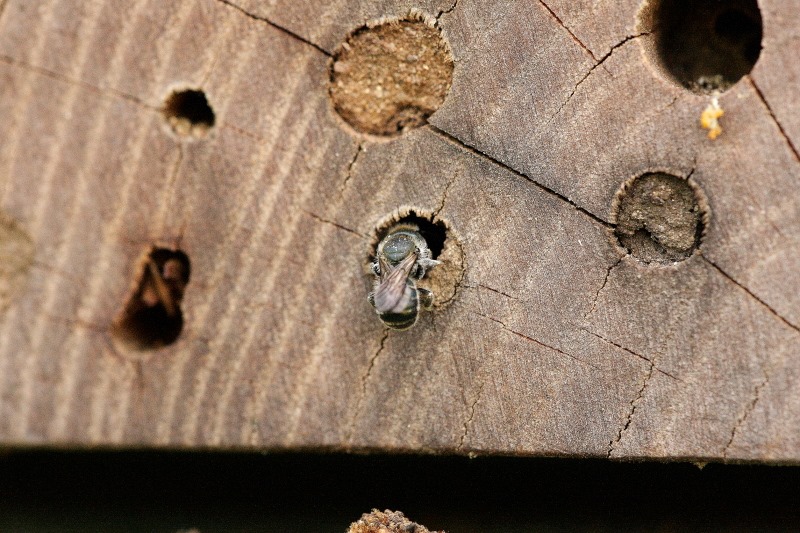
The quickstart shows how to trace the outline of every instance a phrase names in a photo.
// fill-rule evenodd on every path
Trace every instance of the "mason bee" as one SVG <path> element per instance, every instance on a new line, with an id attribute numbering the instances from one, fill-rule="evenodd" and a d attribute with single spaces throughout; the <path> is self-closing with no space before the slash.
<path id="1" fill-rule="evenodd" d="M 390 232 L 378 245 L 375 261 L 371 267 L 376 277 L 373 291 L 368 295 L 368 299 L 383 322 L 392 329 L 403 330 L 411 328 L 416 322 L 420 308 L 428 309 L 432 308 L 434 296 L 431 291 L 417 287 L 417 281 L 423 278 L 426 272 L 441 262 L 432 259 L 430 250 L 418 227 L 410 224 L 402 224 L 394 227 Z"/>
<path id="2" fill-rule="evenodd" d="M 172 343 L 179 337 L 183 324 L 183 316 L 180 306 L 190 275 L 190 264 L 188 256 L 182 251 L 163 248 L 153 248 L 145 259 L 138 286 L 115 321 L 111 331 L 115 337 L 134 349 L 141 350 L 155 349 Z"/>

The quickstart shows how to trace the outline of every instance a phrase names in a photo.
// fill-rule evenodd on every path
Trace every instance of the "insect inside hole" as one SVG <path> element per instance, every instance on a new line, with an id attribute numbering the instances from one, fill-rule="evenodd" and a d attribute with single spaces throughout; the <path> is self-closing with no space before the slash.
<path id="1" fill-rule="evenodd" d="M 432 292 L 426 289 L 417 287 L 417 281 L 423 278 L 427 271 L 441 263 L 431 258 L 431 253 L 426 241 L 419 232 L 419 227 L 411 224 L 402 224 L 396 226 L 382 239 L 377 248 L 376 259 L 372 265 L 372 269 L 376 277 L 373 291 L 368 296 L 368 300 L 374 307 L 381 320 L 392 329 L 403 330 L 411 328 L 416 322 L 421 308 L 430 310 L 433 304 L 434 296 Z"/>
<path id="2" fill-rule="evenodd" d="M 155 248 L 146 257 L 136 291 L 132 294 L 123 311 L 116 321 L 113 330 L 116 336 L 136 349 L 151 349 L 170 344 L 176 340 L 180 333 L 183 325 L 183 316 L 180 306 L 190 275 L 190 264 L 188 256 L 182 251 L 163 248 Z"/>

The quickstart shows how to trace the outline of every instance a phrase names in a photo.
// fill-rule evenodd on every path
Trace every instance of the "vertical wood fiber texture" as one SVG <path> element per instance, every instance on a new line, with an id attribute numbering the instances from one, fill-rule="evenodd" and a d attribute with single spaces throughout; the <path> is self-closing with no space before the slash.
<path id="1" fill-rule="evenodd" d="M 314 448 L 789 462 L 800 461 L 800 111 L 800 12 L 787 0 L 762 0 L 763 48 L 754 70 L 721 96 L 724 133 L 712 142 L 697 123 L 710 98 L 675 85 L 651 61 L 652 36 L 637 29 L 638 2 L 407 1 L 258 2 L 254 0 L 0 0 L 0 202 L 3 244 L 33 242 L 26 276 L 5 274 L 0 289 L 0 442 L 4 445 L 87 445 L 289 449 Z M 452 49 L 456 65 L 451 91 L 428 125 L 386 142 L 359 137 L 336 116 L 328 99 L 329 57 L 348 32 L 375 18 L 404 15 L 412 7 L 433 16 Z M 371 281 L 364 268 L 374 226 L 401 206 L 414 206 L 446 220 L 465 269 L 449 307 L 427 315 L 409 332 L 386 331 L 365 298 Z M 613 241 L 612 202 L 623 181 L 654 169 L 692 178 L 707 196 L 711 215 L 700 253 L 672 266 L 648 266 L 622 254 Z M 182 304 L 185 326 L 176 344 L 135 356 L 113 344 L 107 329 L 127 299 L 143 254 L 153 245 L 178 242 L 192 260 L 192 278 Z M 201 88 L 215 112 L 215 126 L 205 138 L 188 140 L 173 134 L 160 111 L 164 100 L 175 88 Z"/>

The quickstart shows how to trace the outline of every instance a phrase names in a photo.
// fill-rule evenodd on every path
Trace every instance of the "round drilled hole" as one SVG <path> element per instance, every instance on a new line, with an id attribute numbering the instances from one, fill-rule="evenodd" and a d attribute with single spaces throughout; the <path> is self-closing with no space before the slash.
<path id="1" fill-rule="evenodd" d="M 430 115 L 441 106 L 451 86 L 454 65 L 450 48 L 430 18 L 416 12 L 403 19 L 384 20 L 361 27 L 351 33 L 335 52 L 330 69 L 330 94 L 334 109 L 351 126 L 360 133 L 384 137 L 397 135 L 408 129 L 424 125 Z"/>
<path id="2" fill-rule="evenodd" d="M 615 236 L 619 245 L 628 253 L 644 264 L 668 264 L 685 260 L 699 249 L 709 218 L 707 203 L 702 192 L 694 182 L 688 179 L 661 172 L 644 174 L 626 182 L 617 193 L 610 218 L 615 225 Z"/>
<path id="3" fill-rule="evenodd" d="M 454 232 L 447 221 L 426 210 L 412 207 L 403 207 L 392 213 L 380 221 L 373 233 L 369 246 L 369 250 L 364 264 L 365 272 L 372 276 L 371 265 L 375 261 L 378 244 L 398 227 L 416 227 L 431 251 L 431 258 L 440 261 L 440 264 L 426 272 L 425 276 L 418 282 L 418 286 L 430 290 L 434 295 L 433 310 L 443 310 L 454 298 L 463 279 L 465 268 L 465 261 L 463 249 L 460 240 Z"/>
<path id="4" fill-rule="evenodd" d="M 658 65 L 676 82 L 697 93 L 711 93 L 726 90 L 753 69 L 761 51 L 762 29 L 761 14 L 756 0 L 698 0 L 690 2 L 682 0 L 656 0 L 647 4 L 640 18 L 640 30 L 652 32 L 655 38 L 650 54 Z"/>
<path id="5" fill-rule="evenodd" d="M 177 340 L 183 328 L 183 314 L 180 306 L 186 286 L 190 277 L 190 259 L 184 251 L 164 248 L 153 248 L 144 258 L 136 285 L 122 311 L 113 323 L 111 330 L 112 336 L 126 347 L 139 351 L 156 349 L 171 344 Z"/>
<path id="6" fill-rule="evenodd" d="M 215 124 L 215 115 L 204 92 L 200 90 L 188 89 L 171 92 L 164 104 L 163 113 L 167 121 L 174 132 L 181 136 L 204 137 Z"/>

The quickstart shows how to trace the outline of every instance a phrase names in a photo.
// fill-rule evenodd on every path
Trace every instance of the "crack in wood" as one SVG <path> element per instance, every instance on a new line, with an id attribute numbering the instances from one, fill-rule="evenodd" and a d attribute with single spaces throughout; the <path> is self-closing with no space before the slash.
<path id="1" fill-rule="evenodd" d="M 332 57 L 332 53 L 325 49 L 321 46 L 283 26 L 276 23 L 265 17 L 251 13 L 242 7 L 229 0 L 215 0 L 238 11 L 251 19 L 265 23 L 291 37 L 303 43 L 312 47 L 323 54 L 328 57 Z"/>
<path id="2" fill-rule="evenodd" d="M 354 166 L 363 150 L 364 144 L 365 143 L 361 142 L 357 146 L 356 152 L 355 153 L 347 168 L 346 174 L 344 179 L 340 187 L 340 194 L 344 194 L 343 193 L 346 187 L 352 176 L 352 173 Z"/>
<path id="3" fill-rule="evenodd" d="M 469 427 L 474 417 L 477 403 L 479 402 L 482 395 L 485 384 L 485 382 L 481 382 L 477 393 L 469 408 L 469 412 L 467 420 L 463 423 L 463 432 L 459 439 L 459 443 L 456 449 L 458 450 L 462 450 L 464 446 L 467 435 L 468 435 Z"/>
<path id="4" fill-rule="evenodd" d="M 440 19 L 443 15 L 452 13 L 458 5 L 459 0 L 454 0 L 452 4 L 449 8 L 442 10 L 435 16 L 435 27 L 439 27 L 440 23 Z"/>
<path id="5" fill-rule="evenodd" d="M 603 370 L 599 367 L 574 355 L 547 344 L 529 336 L 510 328 L 503 322 L 493 317 L 474 311 L 470 311 L 471 313 L 489 320 L 498 324 L 507 332 L 522 338 L 528 341 L 555 352 L 570 358 L 580 363 L 591 367 L 599 371 Z"/>
<path id="6" fill-rule="evenodd" d="M 454 244 L 459 250 L 460 256 L 462 259 L 460 275 L 455 284 L 452 295 L 445 300 L 442 300 L 440 306 L 448 306 L 458 295 L 463 285 L 464 280 L 466 277 L 466 264 L 465 255 L 462 244 L 458 240 L 454 240 Z M 431 314 L 432 318 L 436 314 Z"/>
<path id="7" fill-rule="evenodd" d="M 682 98 L 683 93 L 677 95 L 667 104 L 661 108 L 656 111 L 656 115 L 658 115 L 665 111 L 671 107 L 673 107 L 676 102 Z M 691 173 L 686 177 L 687 181 L 688 179 L 694 171 L 693 167 Z M 695 157 L 695 165 L 696 163 L 696 155 Z"/>
<path id="8" fill-rule="evenodd" d="M 445 186 L 440 204 L 433 212 L 433 218 L 437 218 L 444 207 L 450 189 L 453 184 L 457 179 L 459 174 L 457 171 L 453 176 L 448 182 Z"/>
<path id="9" fill-rule="evenodd" d="M 651 360 L 649 368 L 636 397 L 629 404 L 630 407 L 625 421 L 618 433 L 616 438 L 609 441 L 609 445 L 607 454 L 607 458 L 611 458 L 616 445 L 618 445 L 629 428 L 639 403 L 644 395 L 646 387 L 653 374 L 655 367 L 654 363 Z"/>
<path id="10" fill-rule="evenodd" d="M 765 96 L 751 75 L 747 75 L 746 77 L 749 83 L 764 106 L 775 124 L 776 124 L 781 135 L 792 152 L 796 161 L 800 162 L 800 152 L 789 136 L 781 123 L 777 118 Z"/>
<path id="11" fill-rule="evenodd" d="M 549 13 L 563 29 L 567 31 L 567 32 L 575 42 L 589 54 L 596 63 L 598 59 L 595 55 L 577 36 L 563 21 L 555 12 L 552 8 L 542 0 L 538 0 L 539 2 Z"/>
<path id="12" fill-rule="evenodd" d="M 800 327 L 790 321 L 784 317 L 768 304 L 749 289 L 730 275 L 717 264 L 706 256 L 702 255 L 703 259 L 711 266 L 715 269 L 728 280 L 740 288 L 769 311 L 773 315 L 782 322 L 797 333 L 800 333 Z"/>
<path id="13" fill-rule="evenodd" d="M 608 267 L 602 284 L 595 294 L 591 307 L 584 316 L 584 320 L 588 318 L 588 316 L 594 312 L 600 294 L 605 287 L 609 279 L 612 270 L 619 265 L 622 261 L 625 256 L 621 257 L 614 263 Z"/>
<path id="14" fill-rule="evenodd" d="M 322 223 L 327 224 L 339 229 L 350 233 L 360 237 L 361 238 L 368 238 L 368 236 L 360 233 L 357 231 L 352 229 L 333 221 L 324 218 L 310 211 L 300 207 L 301 210 L 312 218 Z"/>
<path id="15" fill-rule="evenodd" d="M 649 358 L 613 341 L 586 328 L 580 328 L 584 331 L 607 343 L 635 356 L 645 361 L 649 364 L 654 366 L 654 370 L 676 381 L 683 383 L 683 380 L 657 367 L 654 358 Z"/>
<path id="16" fill-rule="evenodd" d="M 238 127 L 231 123 L 222 123 L 217 127 L 228 129 L 238 134 L 263 143 L 267 142 L 266 140 L 258 135 L 243 128 Z"/>
<path id="17" fill-rule="evenodd" d="M 477 287 L 483 288 L 497 294 L 516 301 L 522 301 L 518 298 L 514 296 L 497 289 L 491 287 L 484 284 L 483 284 L 478 283 Z"/>
<path id="18" fill-rule="evenodd" d="M 643 36 L 649 35 L 653 32 L 643 32 L 638 34 L 627 36 L 621 41 L 611 47 L 607 53 L 598 60 L 574 86 L 572 90 L 565 100 L 551 117 L 548 121 L 548 124 L 554 121 L 555 119 L 567 105 L 576 93 L 578 89 L 591 75 L 597 68 L 604 64 L 604 63 L 617 49 L 634 40 Z"/>
<path id="19" fill-rule="evenodd" d="M 73 318 L 64 317 L 52 314 L 48 312 L 43 312 L 44 319 L 55 323 L 69 326 L 73 328 L 83 330 L 95 335 L 99 336 L 105 348 L 99 351 L 104 357 L 108 357 L 113 361 L 119 363 L 130 364 L 131 360 L 119 352 L 113 342 L 109 335 L 109 325 L 98 324 L 79 317 Z M 33 341 L 29 335 L 26 340 Z"/>
<path id="20" fill-rule="evenodd" d="M 567 203 L 579 212 L 585 215 L 597 223 L 607 228 L 613 228 L 616 226 L 610 223 L 584 208 L 578 205 L 567 197 L 560 193 L 536 181 L 532 178 L 523 173 L 468 144 L 452 134 L 428 123 L 427 128 L 434 133 L 446 140 L 482 159 L 486 160 L 523 179 L 545 192 Z"/>
<path id="21" fill-rule="evenodd" d="M 729 439 L 722 452 L 723 459 L 727 459 L 728 452 L 737 434 L 742 426 L 747 420 L 755 408 L 760 398 L 760 394 L 764 387 L 768 385 L 769 381 L 768 377 L 765 373 L 764 379 L 755 387 L 751 401 L 746 406 L 743 414 L 737 420 L 731 432 Z"/>
<path id="22" fill-rule="evenodd" d="M 10 56 L 0 54 L 0 62 L 36 74 L 70 85 L 76 86 L 98 94 L 103 97 L 108 98 L 116 98 L 131 102 L 141 107 L 150 111 L 160 111 L 160 109 L 145 102 L 136 96 L 111 88 L 104 89 L 91 84 L 82 80 L 70 78 L 59 73 L 45 68 L 24 62 Z"/>
<path id="23" fill-rule="evenodd" d="M 388 338 L 390 330 L 386 328 L 381 339 L 380 339 L 378 348 L 369 361 L 366 372 L 361 379 L 361 393 L 356 403 L 354 414 L 348 427 L 348 432 L 345 439 L 345 443 L 351 443 L 352 438 L 356 423 L 361 413 L 362 405 L 367 393 L 367 383 L 378 358 L 384 349 L 386 341 Z"/>

